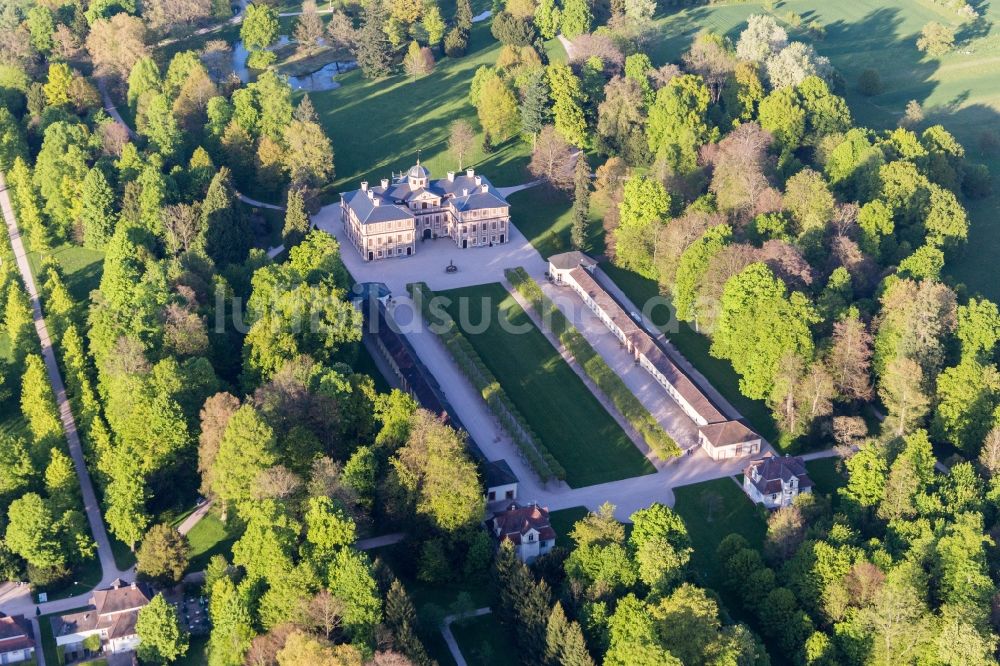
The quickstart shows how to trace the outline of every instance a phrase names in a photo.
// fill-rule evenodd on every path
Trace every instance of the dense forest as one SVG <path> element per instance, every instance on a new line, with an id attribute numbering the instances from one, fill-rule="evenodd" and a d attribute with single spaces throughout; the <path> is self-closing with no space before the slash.
<path id="1" fill-rule="evenodd" d="M 656 281 L 683 320 L 710 337 L 712 355 L 730 362 L 745 396 L 767 402 L 780 429 L 779 450 L 840 446 L 846 480 L 836 494 L 808 496 L 770 515 L 763 550 L 732 534 L 713 554 L 723 575 L 716 590 L 692 564 L 691 525 L 657 503 L 620 523 L 608 504 L 574 524 L 571 542 L 527 567 L 483 530 L 483 481 L 463 435 L 398 391 L 380 392 L 362 368 L 361 317 L 348 301 L 351 282 L 333 237 L 311 228 L 310 217 L 331 196 L 335 150 L 311 102 L 272 69 L 279 8 L 263 2 L 247 6 L 239 30 L 255 75 L 246 84 L 233 74 L 231 45 L 210 35 L 184 49 L 193 28 L 231 19 L 227 2 L 0 2 L 0 160 L 22 233 L 35 257 L 43 307 L 109 531 L 144 578 L 162 585 L 177 583 L 189 570 L 189 546 L 169 520 L 200 495 L 210 498 L 236 540 L 229 556 L 212 556 L 203 574 L 211 625 L 209 664 L 426 664 L 437 625 L 422 622 L 401 578 L 437 589 L 459 584 L 491 590 L 495 619 L 512 632 L 521 660 L 531 664 L 995 664 L 1000 393 L 998 305 L 942 280 L 944 264 L 957 258 L 969 230 L 963 202 L 990 192 L 989 176 L 943 126 L 924 123 L 919 105 L 911 105 L 898 128 L 880 131 L 858 127 L 840 93 L 849 85 L 811 45 L 793 40 L 771 16 L 757 14 L 737 38 L 700 32 L 681 61 L 655 67 L 647 54 L 654 14 L 684 3 L 508 0 L 493 7 L 491 34 L 504 45 L 495 64 L 478 69 L 468 92 L 488 151 L 513 141 L 531 145 L 530 173 L 573 202 L 572 244 L 590 252 L 592 210 L 603 218 L 604 253 L 616 266 Z M 95 548 L 32 321 L 31 305 L 6 240 L 0 248 L 0 305 L 8 354 L 0 372 L 3 402 L 21 406 L 0 442 L 0 574 L 47 589 L 67 584 L 94 562 Z M 349 50 L 366 76 L 433 76 L 434 58 L 462 56 L 468 47 L 473 8 L 464 0 L 447 19 L 435 3 L 375 0 L 334 10 L 323 24 L 313 3 L 294 22 L 298 44 L 327 40 Z M 152 604 L 140 628 L 143 662 L 168 664 L 184 654 L 188 639 L 172 613 Z M 99 284 L 87 294 L 57 257 L 59 248 L 102 252 Z M 354 549 L 358 538 L 402 529 L 409 534 L 407 561 L 392 561 Z M 449 150 L 460 166 L 476 134 L 468 119 L 452 124 Z M 568 62 L 550 62 L 544 40 L 571 37 Z M 244 195 L 285 204 L 280 214 L 247 203 Z"/>

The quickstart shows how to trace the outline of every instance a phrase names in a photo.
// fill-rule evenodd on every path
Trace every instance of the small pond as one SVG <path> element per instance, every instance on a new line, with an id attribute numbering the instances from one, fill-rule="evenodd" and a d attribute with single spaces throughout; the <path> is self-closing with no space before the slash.
<path id="1" fill-rule="evenodd" d="M 353 60 L 330 62 L 314 72 L 298 76 L 292 76 L 286 77 L 292 89 L 310 92 L 332 90 L 340 87 L 340 83 L 334 80 L 334 77 L 357 67 L 357 62 Z M 232 63 L 234 71 L 244 83 L 251 81 L 256 77 L 256 70 L 250 70 L 246 64 L 249 53 L 240 39 L 233 45 L 233 52 Z M 279 48 L 290 43 L 289 35 L 281 35 L 271 49 Z"/>

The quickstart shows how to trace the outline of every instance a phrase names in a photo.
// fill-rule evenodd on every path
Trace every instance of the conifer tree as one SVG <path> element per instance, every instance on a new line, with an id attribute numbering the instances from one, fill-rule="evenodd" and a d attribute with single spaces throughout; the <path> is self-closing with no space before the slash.
<path id="1" fill-rule="evenodd" d="M 548 621 L 546 633 L 545 663 L 558 664 L 561 651 L 566 638 L 566 634 L 568 630 L 568 621 L 566 617 L 561 603 L 557 601 L 551 611 Z"/>
<path id="2" fill-rule="evenodd" d="M 392 48 L 384 28 L 388 18 L 388 12 L 384 0 L 374 0 L 366 5 L 364 10 L 362 26 L 360 30 L 356 55 L 357 62 L 365 77 L 370 78 L 381 78 L 390 74 L 392 62 Z"/>
<path id="3" fill-rule="evenodd" d="M 282 234 L 284 246 L 287 251 L 302 241 L 310 227 L 310 220 L 305 208 L 303 193 L 300 188 L 292 188 L 288 192 L 284 225 Z"/>
<path id="4" fill-rule="evenodd" d="M 233 192 L 230 180 L 230 171 L 223 167 L 212 180 L 201 209 L 205 248 L 210 257 L 219 265 L 242 262 L 249 251 L 251 242 L 251 233 L 244 216 L 234 208 Z"/>
<path id="5" fill-rule="evenodd" d="M 418 620 L 415 608 L 404 588 L 397 578 L 393 580 L 386 595 L 385 608 L 385 617 L 386 625 L 392 630 L 395 648 L 416 664 L 421 665 L 432 663 L 422 643 L 417 635 L 418 627 Z"/>
<path id="6" fill-rule="evenodd" d="M 454 21 L 455 25 L 458 29 L 463 31 L 467 34 L 472 27 L 472 21 L 473 15 L 470 0 L 457 0 Z"/>
<path id="7" fill-rule="evenodd" d="M 103 248 L 114 233 L 115 219 L 113 207 L 114 203 L 114 194 L 102 170 L 96 167 L 89 171 L 83 182 L 81 220 L 84 232 L 84 243 L 86 247 L 97 249 Z"/>
<path id="8" fill-rule="evenodd" d="M 590 167 L 585 155 L 581 152 L 578 157 L 574 170 L 574 190 L 573 219 L 571 231 L 571 243 L 575 249 L 583 249 L 587 243 L 590 203 Z"/>
<path id="9" fill-rule="evenodd" d="M 542 71 L 538 70 L 527 77 L 521 92 L 520 114 L 521 118 L 521 132 L 531 137 L 533 149 L 538 135 L 542 128 L 548 122 L 550 101 L 548 86 Z"/>

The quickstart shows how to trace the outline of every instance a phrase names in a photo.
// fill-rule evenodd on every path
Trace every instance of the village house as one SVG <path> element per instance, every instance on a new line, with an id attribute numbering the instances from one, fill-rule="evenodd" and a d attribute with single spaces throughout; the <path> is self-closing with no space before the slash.
<path id="1" fill-rule="evenodd" d="M 529 563 L 551 551 L 555 544 L 556 534 L 550 523 L 548 509 L 534 504 L 522 505 L 512 502 L 503 510 L 496 513 L 487 523 L 498 542 L 510 541 L 513 545 L 517 556 L 522 562 Z"/>
<path id="2" fill-rule="evenodd" d="M 348 237 L 365 261 L 412 255 L 416 250 L 416 241 L 446 237 L 462 248 L 502 244 L 509 241 L 509 204 L 501 193 L 483 176 L 468 168 L 463 176 L 448 171 L 446 178 L 431 180 L 427 169 L 418 162 L 405 173 L 391 179 L 382 179 L 379 186 L 371 186 L 366 182 L 361 183 L 360 189 L 341 193 L 341 219 Z"/>
<path id="3" fill-rule="evenodd" d="M 745 468 L 743 486 L 745 493 L 756 503 L 760 503 L 771 510 L 791 505 L 796 497 L 802 493 L 812 492 L 813 483 L 806 470 L 804 460 L 800 457 L 787 456 L 779 457 L 767 453 L 764 457 L 753 461 Z"/>
<path id="4" fill-rule="evenodd" d="M 107 589 L 95 590 L 90 600 L 90 609 L 52 619 L 53 634 L 67 661 L 84 657 L 89 654 L 101 652 L 115 654 L 134 651 L 139 643 L 136 627 L 139 611 L 149 603 L 150 595 L 145 586 L 116 579 Z"/>
<path id="5" fill-rule="evenodd" d="M 35 648 L 35 643 L 30 623 L 23 615 L 6 615 L 0 612 L 0 665 L 13 664 L 30 661 L 34 658 Z"/>
<path id="6" fill-rule="evenodd" d="M 593 259 L 578 251 L 551 256 L 549 260 L 549 277 L 555 284 L 570 287 L 618 339 L 624 349 L 633 356 L 638 364 L 651 375 L 671 398 L 699 428 L 698 444 L 715 461 L 756 454 L 761 450 L 762 438 L 743 423 L 729 419 L 682 369 L 678 367 L 639 322 L 637 314 L 628 313 L 592 274 L 598 265 Z"/>

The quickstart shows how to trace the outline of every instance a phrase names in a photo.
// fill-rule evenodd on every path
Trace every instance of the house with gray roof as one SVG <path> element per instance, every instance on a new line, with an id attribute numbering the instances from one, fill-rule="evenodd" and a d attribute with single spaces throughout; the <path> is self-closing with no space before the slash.
<path id="1" fill-rule="evenodd" d="M 53 618 L 51 622 L 56 644 L 68 660 L 84 657 L 96 652 L 118 654 L 134 651 L 140 642 L 136 629 L 139 611 L 148 604 L 151 598 L 149 590 L 143 584 L 129 583 L 117 578 L 110 587 L 94 591 L 88 608 L 83 611 Z"/>
<path id="2" fill-rule="evenodd" d="M 450 171 L 443 179 L 431 179 L 429 171 L 418 162 L 406 172 L 391 179 L 382 179 L 379 186 L 371 186 L 366 182 L 361 183 L 360 189 L 341 193 L 341 219 L 348 237 L 366 262 L 393 257 L 410 256 L 416 252 L 416 241 L 448 237 L 460 248 L 488 246 L 509 242 L 509 204 L 503 195 L 483 176 L 468 168 L 463 176 Z"/>

